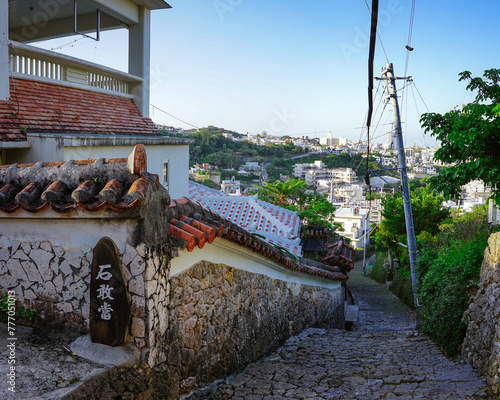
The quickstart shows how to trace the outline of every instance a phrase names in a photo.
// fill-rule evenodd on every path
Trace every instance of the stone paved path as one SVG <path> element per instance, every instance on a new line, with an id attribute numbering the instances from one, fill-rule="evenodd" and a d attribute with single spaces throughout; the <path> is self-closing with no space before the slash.
<path id="1" fill-rule="evenodd" d="M 359 263 L 351 273 L 350 288 L 356 301 L 360 306 L 359 320 L 354 325 L 352 331 L 309 329 L 289 339 L 283 347 L 265 359 L 248 367 L 244 372 L 231 378 L 214 389 L 190 395 L 189 399 L 275 400 L 292 399 L 360 399 L 364 400 L 387 399 L 411 400 L 416 399 L 489 399 L 485 384 L 468 365 L 455 363 L 444 357 L 436 345 L 415 330 L 414 313 L 409 310 L 384 286 L 362 276 Z"/>

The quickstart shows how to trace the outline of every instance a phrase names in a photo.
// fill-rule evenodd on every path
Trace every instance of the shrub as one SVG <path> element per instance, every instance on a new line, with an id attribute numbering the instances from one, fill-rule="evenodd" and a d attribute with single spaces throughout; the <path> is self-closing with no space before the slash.
<path id="1" fill-rule="evenodd" d="M 487 245 L 487 236 L 466 242 L 456 242 L 446 250 L 442 249 L 435 260 L 428 267 L 428 271 L 423 275 L 424 270 L 420 270 L 419 300 L 422 305 L 421 314 L 421 324 L 423 332 L 427 334 L 441 347 L 448 356 L 453 356 L 458 353 L 466 331 L 466 326 L 462 320 L 463 313 L 468 308 L 468 299 L 470 291 L 477 285 L 484 252 Z"/>
<path id="2" fill-rule="evenodd" d="M 412 309 L 415 309 L 411 276 L 411 272 L 404 268 L 399 268 L 394 279 L 392 284 L 390 286 L 390 290 L 406 305 Z"/>
<path id="3" fill-rule="evenodd" d="M 392 272 L 385 252 L 377 253 L 370 277 L 374 280 L 380 283 L 384 283 L 389 280 L 392 276 Z"/>

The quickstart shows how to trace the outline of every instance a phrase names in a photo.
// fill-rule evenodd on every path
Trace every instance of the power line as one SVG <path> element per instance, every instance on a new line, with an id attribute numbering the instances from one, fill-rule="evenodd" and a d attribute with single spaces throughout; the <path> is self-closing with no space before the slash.
<path id="1" fill-rule="evenodd" d="M 412 0 L 412 5 L 410 17 L 408 38 L 406 47 L 407 51 L 406 58 L 405 71 L 405 75 L 403 76 L 406 76 L 409 59 L 409 55 L 412 50 L 413 52 L 413 48 L 411 46 L 412 34 L 414 21 L 415 5 L 415 0 Z"/>
<path id="2" fill-rule="evenodd" d="M 315 133 L 320 133 L 337 132 L 355 130 L 361 129 L 366 129 L 366 126 L 362 126 L 360 127 L 348 128 L 338 129 L 334 129 L 322 131 L 315 131 L 299 133 L 290 133 L 286 135 L 288 136 L 307 135 L 311 135 Z"/>
<path id="3" fill-rule="evenodd" d="M 412 85 L 411 90 L 412 88 L 412 93 L 415 105 L 416 110 L 417 112 L 417 114 L 420 118 L 420 114 L 416 100 L 414 88 L 414 85 Z M 427 147 L 427 145 L 425 135 L 422 129 L 421 130 L 424 142 L 424 146 Z"/>
<path id="4" fill-rule="evenodd" d="M 152 104 L 151 103 L 151 107 L 153 107 L 153 111 L 155 109 L 166 114 L 175 119 L 181 122 L 193 127 L 197 129 L 201 129 L 199 127 L 189 123 L 161 109 L 157 107 Z"/>
<path id="5" fill-rule="evenodd" d="M 424 105 L 428 113 L 429 111 L 430 113 L 429 109 L 426 104 L 415 83 L 414 81 L 413 84 L 415 88 L 416 89 L 418 94 Z"/>
<path id="6" fill-rule="evenodd" d="M 414 51 L 412 46 L 411 46 L 413 27 L 414 22 L 415 4 L 415 0 L 412 0 L 412 4 L 410 16 L 409 27 L 408 37 L 407 41 L 407 45 L 405 46 L 406 50 L 406 57 L 404 73 L 404 77 L 406 77 L 408 68 L 410 52 Z M 401 102 L 401 106 L 403 107 L 406 91 L 403 91 Z"/>

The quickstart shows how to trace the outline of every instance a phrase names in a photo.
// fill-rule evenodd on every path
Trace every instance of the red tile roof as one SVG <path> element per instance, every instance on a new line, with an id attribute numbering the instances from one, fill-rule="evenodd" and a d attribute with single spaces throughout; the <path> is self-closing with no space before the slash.
<path id="1" fill-rule="evenodd" d="M 154 190 L 159 190 L 159 176 L 146 172 L 147 165 L 145 149 L 143 145 L 137 145 L 129 158 L 105 159 L 59 162 L 51 162 L 31 164 L 17 164 L 0 166 L 0 210 L 6 213 L 11 213 L 21 208 L 32 213 L 40 212 L 50 206 L 55 211 L 59 213 L 69 213 L 78 208 L 86 211 L 95 212 L 107 208 L 117 211 L 129 211 L 139 206 L 145 198 L 150 187 Z"/>
<path id="2" fill-rule="evenodd" d="M 350 271 L 354 268 L 355 250 L 351 247 L 347 245 L 343 237 L 337 237 L 335 241 L 327 246 L 326 253 L 325 257 L 321 259 L 321 263 L 332 266 L 336 266 L 346 272 Z"/>
<path id="3" fill-rule="evenodd" d="M 10 88 L 11 92 L 10 101 L 0 101 L 0 141 L 11 141 L 26 140 L 26 133 L 53 133 L 115 135 L 152 136 L 162 136 L 151 119 L 142 116 L 132 99 L 54 84 L 11 78 Z"/>

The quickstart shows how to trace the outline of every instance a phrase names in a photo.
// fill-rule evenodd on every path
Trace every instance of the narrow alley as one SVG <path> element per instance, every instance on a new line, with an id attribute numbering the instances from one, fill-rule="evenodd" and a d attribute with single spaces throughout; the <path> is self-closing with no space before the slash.
<path id="1" fill-rule="evenodd" d="M 359 307 L 359 318 L 350 331 L 338 330 L 309 329 L 288 340 L 283 347 L 261 361 L 248 367 L 243 373 L 234 376 L 216 388 L 192 394 L 190 400 L 211 399 L 215 400 L 230 399 L 236 400 L 329 399 L 360 399 L 364 400 L 387 399 L 413 400 L 420 399 L 458 400 L 463 399 L 489 399 L 487 387 L 470 366 L 449 361 L 431 340 L 416 331 L 414 313 L 407 308 L 383 285 L 363 276 L 361 263 L 357 263 L 350 275 L 349 286 L 355 300 Z"/>

